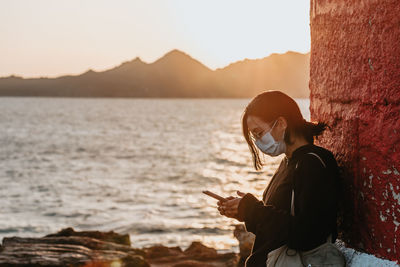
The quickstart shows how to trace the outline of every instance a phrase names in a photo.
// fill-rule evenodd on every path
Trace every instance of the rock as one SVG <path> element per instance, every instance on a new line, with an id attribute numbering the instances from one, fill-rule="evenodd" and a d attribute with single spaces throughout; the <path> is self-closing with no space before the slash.
<path id="1" fill-rule="evenodd" d="M 220 256 L 214 248 L 207 247 L 201 243 L 199 242 L 192 242 L 190 246 L 184 251 L 184 254 L 191 257 L 199 259 L 214 259 L 219 257 Z"/>
<path id="2" fill-rule="evenodd" d="M 65 229 L 56 234 L 40 238 L 26 238 L 16 237 L 4 238 L 0 253 L 0 266 L 50 266 L 54 267 L 61 266 L 97 266 L 106 267 L 110 266 L 133 267 L 147 267 L 151 266 L 144 260 L 145 252 L 139 249 L 135 249 L 130 246 L 104 240 L 117 240 L 121 243 L 126 242 L 126 238 L 115 233 L 75 232 L 72 228 L 67 230 Z M 75 234 L 67 236 L 59 235 L 60 232 Z M 84 235 L 95 236 L 105 239 L 103 240 L 94 238 Z"/>
<path id="3" fill-rule="evenodd" d="M 152 267 L 184 267 L 189 266 L 193 267 L 197 266 L 208 267 L 206 266 L 221 267 L 236 267 L 239 259 L 237 253 L 222 253 L 220 254 L 213 248 L 208 247 L 199 242 L 193 242 L 187 249 L 183 251 L 178 247 L 171 247 L 171 248 L 160 245 L 144 248 L 146 259 Z"/>
<path id="4" fill-rule="evenodd" d="M 168 247 L 161 245 L 155 245 L 145 249 L 145 253 L 147 258 L 154 258 L 171 257 L 178 256 L 182 254 L 182 249 L 179 247 Z"/>
<path id="5" fill-rule="evenodd" d="M 177 264 L 175 264 L 171 267 L 213 267 L 216 265 L 209 264 L 202 262 L 195 261 L 191 260 L 185 260 L 187 261 L 183 261 Z"/>
<path id="6" fill-rule="evenodd" d="M 80 236 L 91 237 L 100 240 L 129 246 L 131 245 L 130 238 L 128 234 L 119 234 L 112 231 L 108 232 L 92 231 L 86 231 L 76 232 L 73 228 L 69 227 L 61 230 L 58 233 L 46 235 L 46 237 L 56 237 L 65 236 L 65 237 L 72 236 Z"/>
<path id="7" fill-rule="evenodd" d="M 188 248 L 183 251 L 180 247 L 168 247 L 161 245 L 156 245 L 141 249 L 131 247 L 129 236 L 111 232 L 88 231 L 78 232 L 71 228 L 66 228 L 57 233 L 48 235 L 40 238 L 32 238 L 10 237 L 3 239 L 3 243 L 0 247 L 0 267 L 5 266 L 21 267 L 30 266 L 38 267 L 41 266 L 54 267 L 63 266 L 106 267 L 116 266 L 125 267 L 197 267 L 238 267 L 239 256 L 235 253 L 219 253 L 213 248 L 208 247 L 199 242 L 193 242 Z"/>

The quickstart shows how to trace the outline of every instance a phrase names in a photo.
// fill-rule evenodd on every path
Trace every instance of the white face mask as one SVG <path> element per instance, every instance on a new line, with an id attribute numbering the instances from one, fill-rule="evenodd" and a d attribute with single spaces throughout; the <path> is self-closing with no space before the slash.
<path id="1" fill-rule="evenodd" d="M 281 141 L 276 141 L 271 134 L 271 132 L 277 121 L 278 120 L 276 120 L 272 127 L 270 131 L 266 132 L 261 138 L 255 141 L 256 146 L 264 153 L 271 156 L 277 156 L 285 152 L 286 150 L 286 144 L 283 139 L 285 132 L 284 130 L 283 136 Z"/>

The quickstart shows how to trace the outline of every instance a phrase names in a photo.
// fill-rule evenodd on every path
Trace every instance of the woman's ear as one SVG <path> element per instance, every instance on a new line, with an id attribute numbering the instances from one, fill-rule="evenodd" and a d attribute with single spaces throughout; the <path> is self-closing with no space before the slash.
<path id="1" fill-rule="evenodd" d="M 286 129 L 287 127 L 287 121 L 283 116 L 279 116 L 277 120 L 278 120 L 277 125 L 279 129 Z"/>

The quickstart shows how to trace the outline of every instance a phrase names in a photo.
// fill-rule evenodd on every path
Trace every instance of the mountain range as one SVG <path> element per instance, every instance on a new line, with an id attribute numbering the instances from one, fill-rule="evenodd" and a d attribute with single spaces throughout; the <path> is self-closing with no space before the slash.
<path id="1" fill-rule="evenodd" d="M 152 63 L 145 63 L 138 57 L 130 61 L 125 62 L 116 67 L 108 70 L 97 72 L 90 70 L 79 75 L 70 75 L 53 78 L 24 78 L 12 75 L 12 76 L 0 78 L 0 96 L 44 96 L 67 97 L 172 97 L 210 98 L 214 97 L 232 98 L 243 97 L 250 98 L 265 90 L 280 90 L 293 97 L 308 98 L 309 94 L 308 84 L 309 78 L 309 69 L 310 53 L 304 54 L 290 51 L 283 54 L 273 54 L 261 59 L 247 59 L 233 63 L 223 68 L 212 70 L 187 54 L 178 50 L 172 50 L 159 59 Z"/>

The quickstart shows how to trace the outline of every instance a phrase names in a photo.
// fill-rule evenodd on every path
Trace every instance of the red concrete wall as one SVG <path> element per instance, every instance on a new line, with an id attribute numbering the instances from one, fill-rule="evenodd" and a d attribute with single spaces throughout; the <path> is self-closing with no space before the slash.
<path id="1" fill-rule="evenodd" d="M 351 247 L 391 260 L 400 260 L 400 41 L 400 1 L 394 0 L 311 0 L 310 11 L 311 43 L 310 76 L 310 101 L 311 121 L 325 121 L 332 127 L 332 131 L 327 131 L 317 143 L 333 151 L 343 171 L 344 193 L 344 203 L 340 226 L 342 239 Z"/>

